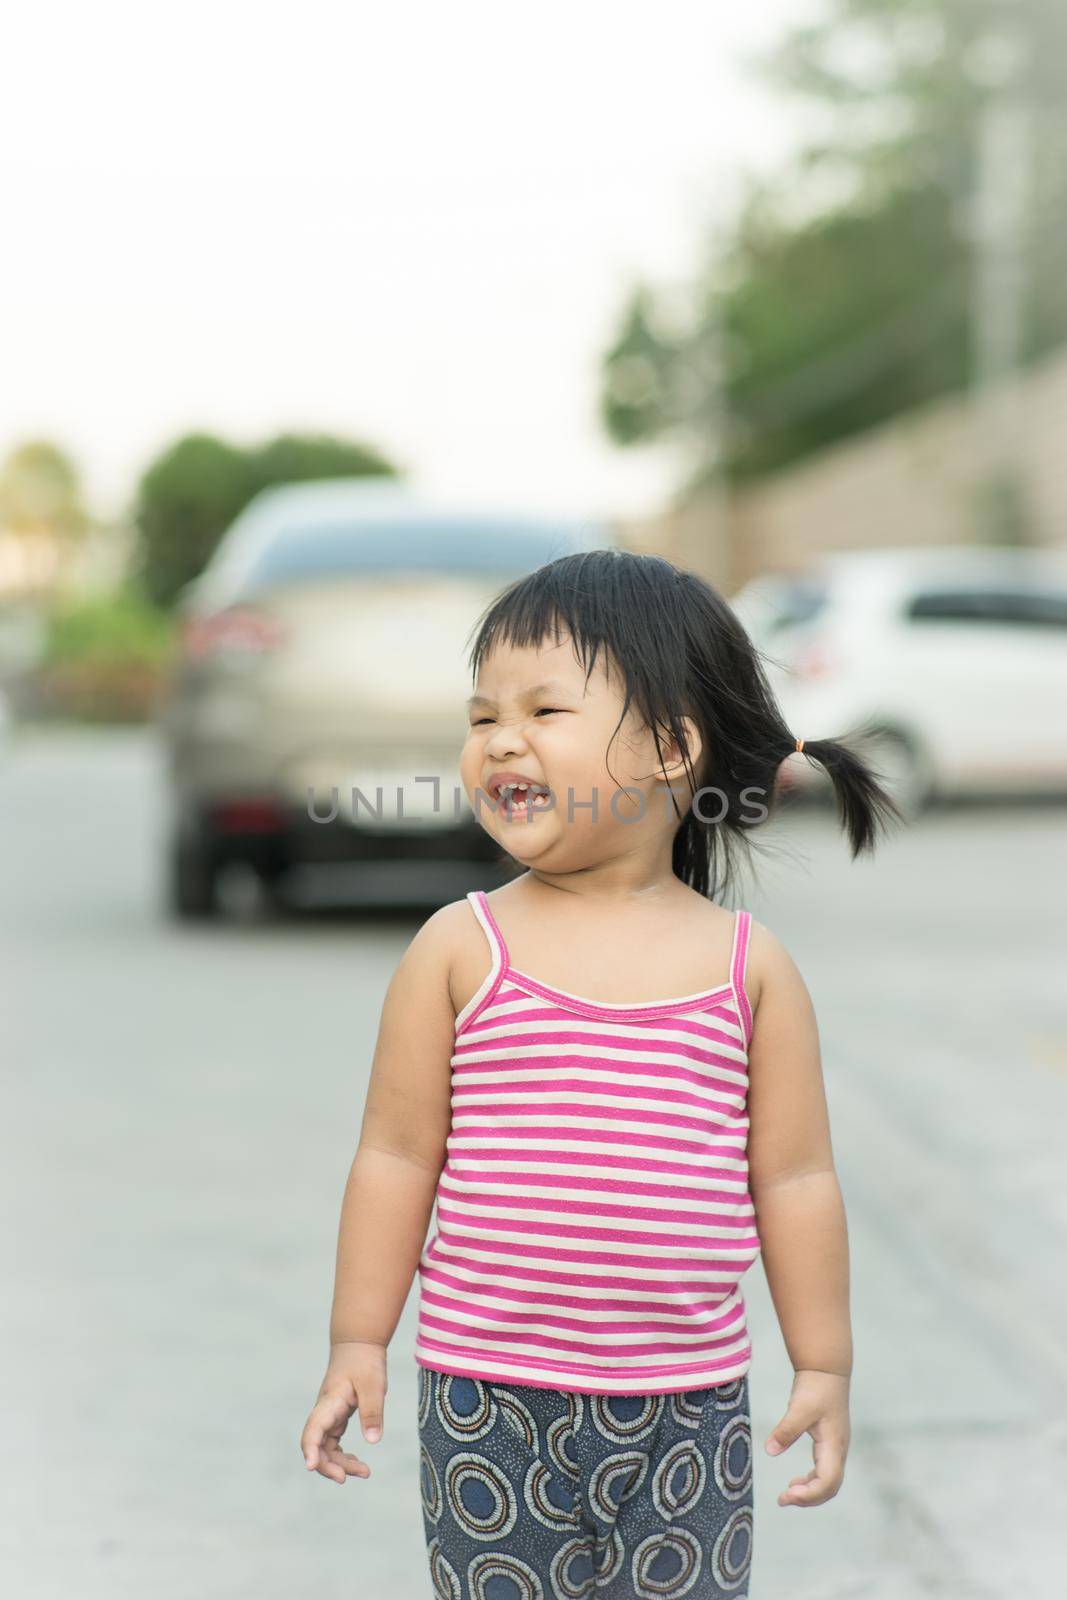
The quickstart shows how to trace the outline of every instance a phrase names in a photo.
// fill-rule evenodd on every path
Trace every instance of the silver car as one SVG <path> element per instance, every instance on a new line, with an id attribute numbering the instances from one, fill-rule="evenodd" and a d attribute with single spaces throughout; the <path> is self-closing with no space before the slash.
<path id="1" fill-rule="evenodd" d="M 460 785 L 458 763 L 466 728 L 464 702 L 471 689 L 467 655 L 476 618 L 503 585 L 564 553 L 616 543 L 607 524 L 437 508 L 397 484 L 358 478 L 308 483 L 269 490 L 257 497 L 226 532 L 204 572 L 180 595 L 180 652 L 160 706 L 169 809 L 165 838 L 168 906 L 179 916 L 208 916 L 218 909 L 220 873 L 235 860 L 252 867 L 270 893 L 296 868 L 320 867 L 320 883 L 346 862 L 347 891 L 382 904 L 427 898 L 464 891 L 472 863 L 500 863 L 500 848 L 477 822 Z"/>

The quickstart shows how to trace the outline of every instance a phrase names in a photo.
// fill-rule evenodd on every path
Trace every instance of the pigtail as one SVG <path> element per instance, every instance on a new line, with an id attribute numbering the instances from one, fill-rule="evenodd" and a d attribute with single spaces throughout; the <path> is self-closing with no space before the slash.
<path id="1" fill-rule="evenodd" d="M 877 772 L 846 740 L 860 742 L 866 730 L 855 730 L 844 737 L 798 741 L 802 755 L 822 766 L 832 783 L 840 823 L 847 833 L 853 860 L 863 852 L 872 853 L 879 833 L 888 832 L 891 826 L 906 821 L 903 812 L 889 793 L 879 782 Z M 799 748 L 795 742 L 785 754 Z"/>

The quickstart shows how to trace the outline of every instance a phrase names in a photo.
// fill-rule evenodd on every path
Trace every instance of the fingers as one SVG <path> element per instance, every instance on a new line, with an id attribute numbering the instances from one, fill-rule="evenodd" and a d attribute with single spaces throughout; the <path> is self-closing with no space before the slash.
<path id="1" fill-rule="evenodd" d="M 370 1477 L 371 1468 L 357 1456 L 342 1450 L 337 1439 L 330 1437 L 325 1442 L 324 1447 L 320 1450 L 317 1462 L 308 1461 L 308 1470 L 317 1470 L 321 1475 L 341 1484 L 345 1482 L 348 1476 Z"/>
<path id="2" fill-rule="evenodd" d="M 354 1407 L 355 1400 L 350 1401 L 337 1392 L 327 1391 L 318 1398 L 309 1416 L 302 1435 L 302 1445 L 310 1443 L 320 1444 L 326 1433 L 332 1428 L 340 1436 Z"/>
<path id="3" fill-rule="evenodd" d="M 791 1479 L 789 1485 L 778 1497 L 778 1505 L 814 1506 L 822 1504 L 837 1495 L 843 1480 L 843 1471 L 823 1474 L 816 1468 L 803 1477 Z"/>
<path id="4" fill-rule="evenodd" d="M 335 1481 L 344 1484 L 348 1475 L 370 1476 L 370 1467 L 356 1456 L 340 1449 L 340 1439 L 351 1413 L 352 1406 L 342 1395 L 327 1393 L 320 1397 L 309 1416 L 301 1436 L 301 1449 L 307 1468 Z"/>
<path id="5" fill-rule="evenodd" d="M 374 1443 L 381 1439 L 383 1429 L 384 1397 L 385 1392 L 380 1382 L 374 1378 L 368 1378 L 361 1384 L 358 1399 L 358 1406 L 360 1421 L 364 1437 L 369 1443 Z"/>
<path id="6" fill-rule="evenodd" d="M 814 1438 L 813 1443 L 814 1466 L 808 1473 L 791 1479 L 788 1486 L 778 1495 L 778 1504 L 782 1506 L 795 1505 L 803 1507 L 821 1505 L 838 1494 L 844 1475 L 845 1449 L 843 1440 Z"/>
<path id="7" fill-rule="evenodd" d="M 356 1455 L 341 1448 L 341 1437 L 354 1410 L 358 1410 L 364 1438 L 372 1444 L 380 1440 L 383 1430 L 384 1399 L 386 1390 L 384 1375 L 373 1374 L 362 1377 L 357 1390 L 354 1384 L 346 1384 L 342 1390 L 323 1391 L 310 1414 L 301 1436 L 301 1449 L 308 1469 L 341 1484 L 350 1476 L 368 1477 L 372 1474 L 369 1465 Z"/>
<path id="8" fill-rule="evenodd" d="M 342 1450 L 336 1437 L 328 1436 L 320 1446 L 310 1445 L 304 1449 L 306 1468 L 343 1485 L 348 1476 L 370 1477 L 371 1468 L 357 1456 Z"/>
<path id="9" fill-rule="evenodd" d="M 301 1436 L 301 1448 L 306 1458 L 310 1450 L 319 1451 L 329 1429 L 334 1428 L 340 1435 L 351 1412 L 348 1404 L 337 1395 L 326 1394 L 317 1401 L 308 1418 Z"/>
<path id="10" fill-rule="evenodd" d="M 770 1455 L 777 1455 L 794 1443 L 797 1438 L 808 1429 L 815 1418 L 795 1404 L 791 1404 L 782 1420 L 774 1428 L 765 1443 L 765 1448 Z"/>
<path id="11" fill-rule="evenodd" d="M 765 1449 L 769 1455 L 779 1455 L 807 1431 L 812 1433 L 814 1466 L 808 1473 L 791 1479 L 788 1486 L 778 1496 L 778 1505 L 812 1506 L 822 1504 L 837 1494 L 843 1481 L 847 1443 L 844 1437 L 827 1431 L 827 1419 L 819 1411 L 793 1402 L 765 1442 Z"/>

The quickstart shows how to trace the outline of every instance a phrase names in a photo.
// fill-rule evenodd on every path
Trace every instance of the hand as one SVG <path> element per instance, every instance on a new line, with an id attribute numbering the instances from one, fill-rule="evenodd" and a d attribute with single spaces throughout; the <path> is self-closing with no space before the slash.
<path id="1" fill-rule="evenodd" d="M 332 1346 L 326 1375 L 301 1436 L 301 1448 L 308 1470 L 316 1470 L 323 1476 L 344 1484 L 348 1475 L 370 1477 L 371 1468 L 356 1455 L 341 1450 L 340 1441 L 352 1412 L 359 1410 L 364 1438 L 371 1443 L 377 1442 L 382 1433 L 384 1400 L 387 1389 L 386 1348 L 378 1344 L 351 1342 Z"/>
<path id="2" fill-rule="evenodd" d="M 816 1506 L 837 1494 L 843 1480 L 845 1460 L 850 1440 L 849 1395 L 850 1376 L 808 1369 L 797 1369 L 787 1412 L 768 1437 L 765 1448 L 773 1456 L 788 1448 L 805 1430 L 812 1435 L 814 1468 L 804 1476 L 793 1478 L 778 1497 L 778 1505 Z"/>

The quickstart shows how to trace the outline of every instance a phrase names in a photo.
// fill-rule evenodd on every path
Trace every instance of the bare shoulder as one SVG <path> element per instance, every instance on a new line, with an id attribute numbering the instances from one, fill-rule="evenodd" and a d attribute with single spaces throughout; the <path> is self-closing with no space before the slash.
<path id="1" fill-rule="evenodd" d="M 463 984 L 470 984 L 470 974 L 477 969 L 479 959 L 485 964 L 485 938 L 473 914 L 469 901 L 465 897 L 441 906 L 421 926 L 408 948 L 405 960 L 411 957 L 424 973 L 433 971 L 435 982 L 447 997 L 454 1017 L 464 1004 Z"/>
<path id="2" fill-rule="evenodd" d="M 423 948 L 434 951 L 440 956 L 447 955 L 464 936 L 473 920 L 469 902 L 464 898 L 442 905 L 424 921 L 412 942 L 419 941 Z"/>
<path id="3" fill-rule="evenodd" d="M 441 1171 L 450 1122 L 451 1062 L 454 1040 L 454 1021 L 449 986 L 454 934 L 452 909 L 444 906 L 427 918 L 410 940 L 388 984 L 383 1002 L 367 1094 L 360 1142 Z"/>
<path id="4" fill-rule="evenodd" d="M 425 965 L 439 964 L 449 968 L 457 951 L 468 941 L 473 919 L 468 901 L 461 899 L 441 906 L 423 922 L 409 944 L 406 956 L 411 955 Z"/>
<path id="5" fill-rule="evenodd" d="M 755 1017 L 764 996 L 771 1005 L 779 1000 L 794 1001 L 802 999 L 810 1006 L 811 998 L 803 976 L 791 953 L 778 936 L 764 924 L 751 917 L 745 980 L 745 985 Z"/>

